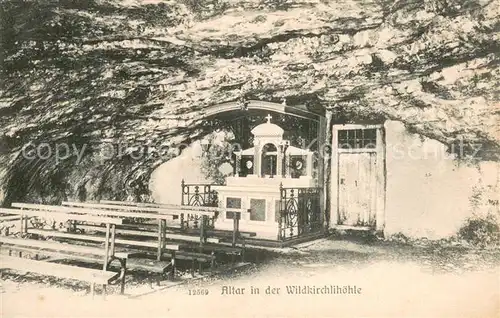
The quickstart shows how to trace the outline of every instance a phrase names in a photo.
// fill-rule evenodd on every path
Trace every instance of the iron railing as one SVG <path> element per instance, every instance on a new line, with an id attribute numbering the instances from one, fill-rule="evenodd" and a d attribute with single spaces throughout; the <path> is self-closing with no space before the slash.
<path id="1" fill-rule="evenodd" d="M 196 206 L 218 207 L 218 201 L 217 192 L 211 188 L 212 184 L 187 184 L 183 179 L 181 182 L 181 205 Z M 181 219 L 181 228 L 187 228 L 191 227 L 195 228 L 199 228 L 200 216 L 196 215 L 186 214 Z M 208 223 L 206 225 L 207 228 L 214 228 L 215 222 L 217 215 L 208 219 Z"/>
<path id="2" fill-rule="evenodd" d="M 297 188 L 285 188 L 280 184 L 279 226 L 278 240 L 283 241 L 289 240 L 309 234 L 321 232 L 323 228 L 321 217 L 321 208 L 320 204 L 321 192 L 321 188 L 317 187 Z"/>

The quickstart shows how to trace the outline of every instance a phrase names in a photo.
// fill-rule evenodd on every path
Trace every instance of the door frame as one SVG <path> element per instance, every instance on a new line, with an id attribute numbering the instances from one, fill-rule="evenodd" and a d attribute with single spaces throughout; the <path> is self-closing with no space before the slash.
<path id="1" fill-rule="evenodd" d="M 338 224 L 339 220 L 339 154 L 344 153 L 376 152 L 376 170 L 375 175 L 376 193 L 375 214 L 376 222 L 375 229 L 367 228 L 379 232 L 383 231 L 385 224 L 385 211 L 386 189 L 386 156 L 385 132 L 383 124 L 372 124 L 368 125 L 358 124 L 337 124 L 332 126 L 332 144 L 330 196 L 331 194 L 330 207 L 330 228 L 341 228 L 346 226 Z M 376 139 L 377 141 L 375 149 L 340 149 L 338 146 L 338 132 L 342 130 L 350 130 L 352 129 L 376 129 Z"/>

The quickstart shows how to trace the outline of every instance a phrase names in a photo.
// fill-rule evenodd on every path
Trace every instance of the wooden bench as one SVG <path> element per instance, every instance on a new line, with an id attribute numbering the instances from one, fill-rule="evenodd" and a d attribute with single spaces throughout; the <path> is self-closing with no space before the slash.
<path id="1" fill-rule="evenodd" d="M 23 239 L 8 237 L 0 237 L 0 248 L 8 250 L 10 257 L 13 251 L 18 252 L 18 256 L 22 257 L 23 253 L 30 254 L 35 254 L 35 260 L 39 260 L 40 255 L 58 258 L 84 261 L 94 263 L 103 263 L 103 270 L 108 271 L 114 260 L 119 260 L 119 280 L 121 284 L 120 293 L 123 294 L 125 289 L 125 276 L 127 267 L 127 263 L 130 253 L 124 252 L 115 252 L 106 263 L 105 259 L 104 252 L 102 247 L 93 247 L 62 243 L 51 241 L 46 241 L 31 239 Z"/>
<path id="2" fill-rule="evenodd" d="M 157 219 L 162 221 L 158 223 L 158 235 L 166 239 L 170 238 L 175 240 L 193 242 L 198 241 L 201 246 L 208 241 L 212 243 L 217 243 L 219 239 L 213 238 L 208 238 L 205 231 L 206 217 L 210 216 L 214 216 L 215 212 L 193 209 L 176 209 L 181 206 L 176 206 L 175 208 L 155 207 L 139 207 L 126 205 L 124 206 L 117 205 L 101 204 L 77 202 L 63 202 L 62 204 L 66 206 L 76 207 L 88 209 L 102 209 L 111 215 L 133 216 L 139 218 L 144 218 Z M 199 239 L 197 240 L 192 236 L 167 233 L 167 227 L 166 220 L 170 218 L 167 216 L 180 215 L 188 211 L 191 214 L 200 216 L 202 220 L 200 223 Z M 127 212 L 130 211 L 140 211 L 139 213 L 135 212 Z"/>
<path id="3" fill-rule="evenodd" d="M 15 221 L 20 219 L 20 216 L 18 215 L 4 215 L 0 216 L 0 222 L 4 222 Z"/>
<path id="4" fill-rule="evenodd" d="M 146 207 L 141 207 L 133 205 L 101 204 L 78 202 L 63 202 L 63 205 L 72 207 L 74 206 L 88 209 L 91 208 L 105 209 L 107 211 L 134 211 L 139 212 L 138 216 L 148 216 L 145 212 L 156 212 L 161 215 L 174 215 L 179 213 L 178 208 L 183 208 L 182 212 L 189 212 L 201 216 L 202 220 L 198 234 L 198 238 L 193 236 L 183 234 L 167 233 L 166 223 L 162 224 L 161 235 L 166 239 L 177 241 L 193 243 L 199 243 L 199 249 L 198 253 L 194 252 L 189 252 L 179 251 L 174 254 L 177 259 L 190 259 L 193 263 L 194 268 L 194 262 L 198 262 L 200 271 L 202 270 L 202 263 L 209 263 L 212 270 L 215 263 L 214 252 L 209 255 L 204 254 L 202 246 L 207 243 L 216 244 L 220 241 L 218 238 L 207 237 L 207 233 L 204 229 L 206 224 L 206 217 L 214 214 L 216 212 L 185 208 L 181 206 L 157 207 L 148 206 Z M 125 235 L 130 235 L 142 237 L 154 237 L 160 235 L 150 230 L 135 229 L 128 223 L 129 229 L 118 229 L 117 233 Z M 101 228 L 97 227 L 82 226 L 79 228 L 96 231 L 101 231 Z M 173 254 L 163 252 L 162 256 L 173 256 Z"/>
<path id="5" fill-rule="evenodd" d="M 92 296 L 95 294 L 95 285 L 98 284 L 103 286 L 103 295 L 106 296 L 106 286 L 120 275 L 120 273 L 108 271 L 92 269 L 68 265 L 47 262 L 17 257 L 7 256 L 2 255 L 2 258 L 0 264 L 0 268 L 7 269 L 12 269 L 17 271 L 30 272 L 62 278 L 79 280 L 82 281 L 89 282 Z"/>
<path id="6" fill-rule="evenodd" d="M 116 233 L 119 234 L 135 236 L 152 237 L 157 237 L 158 234 L 152 228 L 140 230 L 140 226 L 135 229 L 117 228 Z M 183 241 L 196 243 L 199 241 L 199 237 L 172 233 L 167 232 L 165 237 L 170 240 L 177 241 Z M 80 225 L 79 228 L 81 229 L 93 231 L 102 231 L 104 227 L 85 225 Z M 208 243 L 213 243 L 215 244 L 221 241 L 217 238 L 208 237 L 206 241 Z M 134 226 L 129 228 L 135 228 Z"/>
<path id="7" fill-rule="evenodd" d="M 8 213 L 20 215 L 20 220 L 21 224 L 20 229 L 20 233 L 23 234 L 28 233 L 28 219 L 32 217 L 38 217 L 50 220 L 58 220 L 68 222 L 82 221 L 99 224 L 105 224 L 106 231 L 105 232 L 105 238 L 103 242 L 105 243 L 105 259 L 109 259 L 111 255 L 114 255 L 115 241 L 116 225 L 122 224 L 122 220 L 117 218 L 102 217 L 74 214 L 69 211 L 62 212 L 62 211 L 27 209 L 14 209 L 0 208 L 0 213 Z"/>
<path id="8" fill-rule="evenodd" d="M 113 202 L 113 204 L 76 202 L 62 202 L 62 205 L 66 206 L 103 209 L 111 211 L 131 211 L 140 212 L 140 216 L 137 215 L 138 218 L 143 217 L 148 218 L 147 212 L 152 213 L 157 213 L 161 215 L 169 215 L 172 217 L 180 217 L 181 229 L 186 223 L 185 219 L 191 216 L 200 217 L 199 227 L 200 229 L 200 245 L 207 241 L 208 238 L 205 231 L 207 224 L 207 217 L 216 217 L 219 212 L 219 208 L 197 207 L 191 207 L 176 205 L 161 205 L 155 206 L 150 204 L 142 206 L 140 205 L 120 205 L 113 201 L 105 201 L 108 202 Z M 186 236 L 183 238 L 178 235 L 178 239 L 192 241 L 192 239 Z M 165 222 L 169 218 L 164 218 Z M 163 227 L 166 227 L 166 223 L 164 223 Z"/>
<path id="9" fill-rule="evenodd" d="M 71 202 L 65 201 L 61 203 L 64 206 L 68 206 L 86 208 L 95 208 L 103 210 L 110 210 L 129 211 L 142 212 L 139 214 L 137 214 L 133 217 L 139 217 L 147 212 L 151 213 L 155 213 L 167 215 L 177 215 L 182 213 L 191 212 L 198 215 L 213 216 L 216 211 L 212 210 L 204 209 L 183 209 L 182 206 L 172 206 L 150 207 L 142 207 L 126 205 L 105 204 L 99 203 L 77 202 Z"/>
<path id="10" fill-rule="evenodd" d="M 179 245 L 175 244 L 170 244 L 163 246 L 164 250 L 170 250 L 172 255 L 174 255 L 169 261 L 164 261 L 160 259 L 150 260 L 149 259 L 148 264 L 155 263 L 151 266 L 147 266 L 143 264 L 139 258 L 142 255 L 146 253 L 141 249 L 137 250 L 135 249 L 144 247 L 149 248 L 156 248 L 158 244 L 154 241 L 139 241 L 128 239 L 123 239 L 115 238 L 115 244 L 117 245 L 126 246 L 130 252 L 128 252 L 129 256 L 126 263 L 127 271 L 132 270 L 144 270 L 158 275 L 156 276 L 158 282 L 166 274 L 168 269 L 170 269 L 169 276 L 173 278 L 175 274 L 175 251 L 179 249 Z M 29 230 L 29 233 L 41 235 L 45 237 L 58 238 L 63 238 L 86 241 L 97 242 L 103 242 L 105 237 L 93 235 L 85 235 L 46 230 Z"/>
<path id="11" fill-rule="evenodd" d="M 15 227 L 15 221 L 19 221 L 21 216 L 17 215 L 8 215 L 4 214 L 0 216 L 0 235 L 3 235 L 8 236 L 10 233 L 10 229 Z"/>
<path id="12" fill-rule="evenodd" d="M 112 272 L 114 278 L 119 276 L 121 284 L 121 294 L 124 290 L 126 267 L 126 261 L 129 253 L 115 252 L 115 234 L 114 230 L 116 225 L 121 224 L 121 220 L 102 217 L 87 217 L 85 221 L 101 224 L 106 224 L 104 247 L 91 247 L 30 239 L 15 238 L 7 236 L 0 238 L 1 247 L 9 249 L 9 255 L 12 255 L 12 251 L 17 251 L 21 257 L 23 252 L 34 253 L 36 258 L 40 254 L 60 257 L 78 260 L 83 260 L 103 263 L 103 267 L 102 271 L 108 272 L 109 264 L 116 260 L 120 261 L 120 272 L 116 273 Z M 80 220 L 83 216 L 58 212 L 48 213 L 44 211 L 9 209 L 0 209 L 0 212 L 6 213 L 19 214 L 22 225 L 22 234 L 28 233 L 28 225 L 27 221 L 28 217 L 47 217 L 51 219 L 68 220 Z M 49 272 L 53 276 L 57 276 L 55 272 Z M 91 283 L 95 285 L 96 281 L 89 281 Z M 109 280 L 102 285 L 108 285 Z M 41 272 L 41 274 L 49 274 L 45 272 Z M 49 266 L 42 269 L 52 268 Z M 107 278 L 107 275 L 102 276 Z M 74 268 L 76 266 L 69 266 Z"/>
<path id="13" fill-rule="evenodd" d="M 206 238 L 199 246 L 199 252 L 203 252 L 207 251 L 213 253 L 221 252 L 226 254 L 230 254 L 233 264 L 235 260 L 234 256 L 240 255 L 243 262 L 244 260 L 245 238 L 256 236 L 256 232 L 244 232 L 239 230 L 239 221 L 242 213 L 246 213 L 249 211 L 244 209 L 197 206 L 192 206 L 167 204 L 147 203 L 141 203 L 125 201 L 119 201 L 101 200 L 100 202 L 107 205 L 126 206 L 139 208 L 142 207 L 154 207 L 172 210 L 181 210 L 187 213 L 191 211 L 210 211 L 218 213 L 232 212 L 236 214 L 233 220 L 233 231 L 223 230 L 218 230 L 214 228 L 207 228 L 203 224 L 198 228 L 193 228 L 183 225 L 182 221 L 184 218 L 181 214 L 181 225 L 178 227 L 171 225 L 166 229 L 172 232 L 176 232 L 184 234 L 201 236 Z M 231 247 L 218 245 L 206 245 L 212 243 L 217 244 L 227 240 L 231 240 Z M 237 247 L 237 242 L 241 242 L 241 247 Z M 217 243 L 211 238 L 215 238 L 219 241 Z M 143 231 L 148 229 L 140 228 Z"/>
<path id="14" fill-rule="evenodd" d="M 99 204 L 124 206 L 137 207 L 164 208 L 168 209 L 175 208 L 175 209 L 188 210 L 188 211 L 192 209 L 197 208 L 204 211 L 217 212 L 221 211 L 219 207 L 200 206 L 178 205 L 174 204 L 156 203 L 135 202 L 127 201 L 100 200 Z M 240 209 L 233 209 L 238 211 L 242 209 Z"/>
<path id="15" fill-rule="evenodd" d="M 181 260 L 190 260 L 199 264 L 199 272 L 202 273 L 202 263 L 206 263 L 210 264 L 210 268 L 213 269 L 215 262 L 215 249 L 213 244 L 211 245 L 203 245 L 202 251 L 209 251 L 209 255 L 199 252 L 198 253 L 192 252 L 188 252 L 181 250 L 175 252 L 175 258 Z M 117 235 L 121 234 L 128 235 L 148 237 L 156 237 L 156 233 L 150 230 L 146 230 L 142 231 L 138 230 L 127 230 L 117 229 Z M 104 227 L 94 226 L 88 226 L 84 225 L 78 227 L 87 230 L 100 232 L 104 230 Z M 187 237 L 185 235 L 169 234 L 167 232 L 167 238 L 174 240 L 179 239 L 184 241 Z M 137 264 L 137 269 L 145 269 L 147 268 L 142 261 Z M 163 252 L 162 256 L 170 258 L 174 256 L 171 252 Z M 206 242 L 213 243 L 219 243 L 218 239 L 209 238 Z M 197 238 L 188 236 L 192 242 L 196 242 Z M 135 262 L 132 266 L 130 262 L 128 268 L 134 268 Z M 223 246 L 217 250 L 225 250 Z M 193 262 L 192 267 L 192 273 L 195 265 Z M 205 246 L 210 246 L 213 248 L 205 248 Z M 151 269 L 155 269 L 154 265 Z M 241 250 L 237 253 L 240 254 Z M 152 262 L 146 262 L 147 264 Z M 171 274 L 175 276 L 175 273 Z"/>
<path id="16" fill-rule="evenodd" d="M 83 218 L 86 214 L 103 216 L 112 216 L 118 218 L 133 217 L 149 218 L 154 220 L 158 220 L 158 231 L 155 233 L 147 233 L 149 237 L 157 237 L 159 241 L 148 241 L 114 238 L 115 244 L 120 245 L 151 248 L 157 248 L 157 266 L 145 266 L 134 259 L 129 259 L 128 264 L 128 269 L 138 269 L 149 270 L 162 276 L 169 267 L 171 269 L 170 273 L 171 277 L 175 277 L 175 259 L 180 246 L 177 244 L 167 244 L 165 240 L 169 237 L 166 232 L 166 224 L 165 220 L 172 214 L 167 214 L 151 213 L 152 209 L 145 213 L 131 212 L 129 208 L 123 211 L 118 207 L 113 210 L 108 209 L 104 210 L 98 209 L 94 204 L 78 204 L 81 206 L 89 206 L 86 208 L 63 206 L 53 206 L 32 204 L 20 203 L 13 203 L 12 206 L 22 208 L 38 209 L 44 211 L 49 211 L 77 213 Z M 86 235 L 48 230 L 32 229 L 28 232 L 49 237 L 74 239 L 98 242 L 102 242 L 106 239 L 101 236 Z M 78 225 L 78 229 L 84 229 L 91 230 L 102 233 L 105 229 L 100 226 Z M 173 235 L 169 238 L 184 239 L 188 238 L 193 241 L 196 238 L 185 236 Z M 171 261 L 167 263 L 161 260 L 161 256 L 171 255 Z M 132 233 L 121 232 L 115 228 L 115 233 L 126 234 L 133 234 L 137 235 L 140 231 Z M 179 256 L 184 258 L 186 257 L 181 250 Z M 200 255 L 197 260 L 204 259 Z M 164 253 L 165 249 L 171 253 Z M 215 243 L 215 240 L 210 241 Z"/>
<path id="17" fill-rule="evenodd" d="M 94 209 L 74 208 L 70 207 L 20 203 L 12 203 L 12 207 L 17 207 L 23 209 L 18 211 L 28 211 L 25 209 L 30 209 L 42 213 L 58 213 L 76 215 L 73 219 L 86 223 L 93 217 L 106 217 L 116 221 L 121 225 L 123 222 L 124 217 L 135 217 L 137 213 L 128 212 L 122 213 L 119 211 L 110 211 Z M 121 239 L 115 238 L 117 228 L 113 225 L 113 244 L 130 247 L 136 247 L 157 248 L 157 262 L 163 266 L 161 270 L 156 270 L 158 267 L 154 267 L 155 273 L 162 277 L 168 268 L 171 268 L 171 275 L 175 274 L 175 259 L 171 259 L 169 263 L 160 260 L 163 250 L 170 250 L 175 251 L 179 249 L 179 244 L 167 244 L 163 237 L 159 242 L 151 241 L 144 241 Z M 107 236 L 88 235 L 75 233 L 77 229 L 77 223 L 73 223 L 69 232 L 63 232 L 52 230 L 34 229 L 30 229 L 29 233 L 47 237 L 68 239 L 101 243 L 106 242 Z M 128 269 L 135 269 L 133 258 L 128 260 Z M 156 214 L 148 215 L 158 220 L 162 220 L 164 216 Z M 106 233 L 107 229 L 100 231 Z M 137 256 L 138 252 L 133 254 Z"/>
<path id="18" fill-rule="evenodd" d="M 245 237 L 250 236 L 256 236 L 256 232 L 241 232 L 239 229 L 239 221 L 241 218 L 242 213 L 249 213 L 248 209 L 228 208 L 201 206 L 178 205 L 170 204 L 148 203 L 143 203 L 124 201 L 101 200 L 100 203 L 109 206 L 126 206 L 132 208 L 157 208 L 174 212 L 180 213 L 181 224 L 180 227 L 181 231 L 185 231 L 187 233 L 199 233 L 206 230 L 205 235 L 216 236 L 223 233 L 226 239 L 228 236 L 226 231 L 206 228 L 206 221 L 200 223 L 200 227 L 196 229 L 191 228 L 186 224 L 189 215 L 198 215 L 199 212 L 209 212 L 214 213 L 216 217 L 221 213 L 231 212 L 235 214 L 233 221 L 233 230 L 230 236 L 233 247 L 236 246 L 238 240 L 244 240 Z"/>
<path id="19" fill-rule="evenodd" d="M 158 240 L 156 242 L 150 241 L 126 240 L 121 239 L 115 240 L 116 244 L 133 246 L 150 247 L 157 247 L 157 258 L 158 262 L 164 249 L 175 250 L 179 249 L 179 244 L 167 244 L 164 236 L 163 238 L 165 219 L 169 218 L 169 215 L 154 213 L 141 213 L 117 210 L 104 210 L 97 208 L 85 208 L 62 206 L 55 206 L 34 204 L 18 203 L 12 203 L 13 207 L 28 209 L 33 209 L 45 211 L 52 211 L 77 214 L 80 214 L 82 218 L 81 221 L 85 221 L 86 216 L 93 215 L 112 217 L 118 220 L 123 224 L 123 219 L 139 217 L 152 219 L 158 221 L 158 232 L 157 236 Z M 55 236 L 78 239 L 71 233 L 65 233 L 61 234 L 56 233 L 52 234 Z M 80 236 L 81 239 L 101 241 L 102 237 L 90 236 L 85 237 Z M 74 231 L 76 228 L 77 224 L 74 224 Z"/>
<path id="20" fill-rule="evenodd" d="M 210 251 L 216 251 L 224 252 L 228 254 L 232 254 L 241 255 L 242 251 L 242 248 L 229 246 L 219 244 L 223 241 L 218 237 L 232 237 L 232 231 L 220 230 L 207 230 L 209 237 L 203 246 L 203 250 Z M 123 224 L 117 230 L 117 234 L 121 234 L 137 236 L 152 237 L 156 237 L 156 228 L 151 224 L 136 224 L 132 225 L 128 224 Z M 167 238 L 174 240 L 197 242 L 200 231 L 196 229 L 188 229 L 187 231 L 181 232 L 179 227 L 167 226 L 167 230 L 171 230 L 171 233 L 167 233 Z M 102 227 L 86 225 L 79 225 L 79 228 L 86 230 L 102 231 Z M 257 235 L 253 232 L 244 232 L 245 237 L 251 237 Z M 188 236 L 176 233 L 192 234 L 194 236 Z"/>

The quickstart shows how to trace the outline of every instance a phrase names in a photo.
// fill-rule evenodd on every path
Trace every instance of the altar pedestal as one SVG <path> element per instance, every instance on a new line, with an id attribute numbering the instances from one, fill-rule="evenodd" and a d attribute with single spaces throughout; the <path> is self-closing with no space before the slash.
<path id="1" fill-rule="evenodd" d="M 258 238 L 273 239 L 277 238 L 279 229 L 280 183 L 285 187 L 309 187 L 313 186 L 313 180 L 307 177 L 294 179 L 290 178 L 277 177 L 269 178 L 259 178 L 256 176 L 247 176 L 246 178 L 228 177 L 226 186 L 213 186 L 213 189 L 218 192 L 219 206 L 227 208 L 242 208 L 250 211 L 242 215 L 240 221 L 240 231 L 256 232 Z M 220 215 L 215 223 L 215 228 L 231 230 L 233 226 L 233 214 L 229 212 L 225 215 Z"/>

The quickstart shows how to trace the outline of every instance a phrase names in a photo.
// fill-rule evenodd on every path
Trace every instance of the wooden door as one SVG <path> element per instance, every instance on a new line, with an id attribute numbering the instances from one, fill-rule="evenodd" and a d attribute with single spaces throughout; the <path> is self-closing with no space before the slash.
<path id="1" fill-rule="evenodd" d="M 338 212 L 339 214 L 338 223 L 342 225 L 357 226 L 375 226 L 376 214 L 376 152 L 360 152 L 358 153 L 340 153 L 338 164 Z"/>

